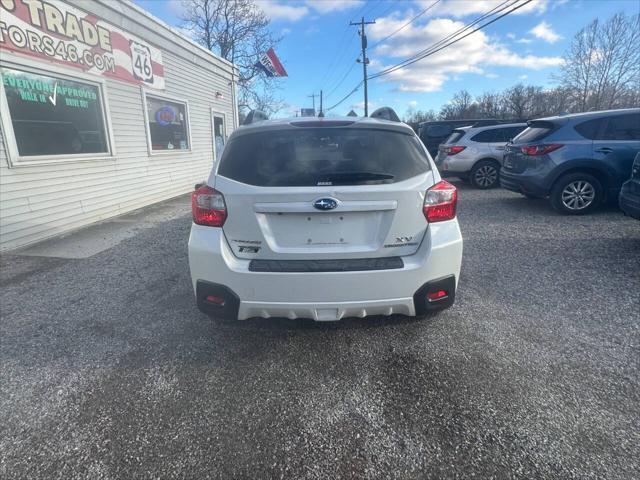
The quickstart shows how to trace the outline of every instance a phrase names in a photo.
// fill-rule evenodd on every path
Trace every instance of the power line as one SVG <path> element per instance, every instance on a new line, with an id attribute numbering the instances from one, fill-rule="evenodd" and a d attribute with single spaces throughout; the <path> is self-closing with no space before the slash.
<path id="1" fill-rule="evenodd" d="M 495 7 L 474 20 L 470 23 L 460 28 L 454 32 L 446 36 L 437 42 L 409 57 L 395 66 L 403 64 L 418 57 L 423 54 L 428 52 L 454 38 L 483 20 L 494 15 L 518 2 L 520 0 L 505 0 Z M 375 74 L 378 75 L 394 68 L 395 67 L 388 67 L 382 71 Z M 513 1 L 510 5 L 503 7 L 503 6 L 511 1 Z"/>
<path id="2" fill-rule="evenodd" d="M 326 96 L 327 98 L 335 92 L 340 85 L 341 85 L 351 72 L 357 63 L 354 61 L 351 66 L 340 80 Z"/>
<path id="3" fill-rule="evenodd" d="M 333 69 L 334 65 L 338 65 L 341 62 L 336 60 L 338 56 L 338 52 L 341 52 L 340 60 L 344 57 L 345 48 L 340 48 L 344 42 L 346 35 L 349 30 L 349 25 L 346 26 L 338 42 L 337 47 L 336 54 L 331 56 L 331 60 L 328 67 L 325 72 L 320 83 L 320 85 L 324 84 L 325 80 L 327 80 L 331 77 L 331 73 L 333 73 Z"/>
<path id="4" fill-rule="evenodd" d="M 344 97 L 338 102 L 332 106 L 326 109 L 325 111 L 329 111 L 335 108 L 341 104 L 358 90 L 360 86 L 364 83 L 364 79 L 356 85 L 356 87 L 352 90 Z"/>
<path id="5" fill-rule="evenodd" d="M 367 78 L 370 79 L 377 78 L 407 66 L 420 60 L 436 53 L 453 44 L 486 27 L 531 2 L 533 0 L 527 0 L 519 5 L 462 36 L 455 39 L 455 37 L 485 19 L 503 11 L 515 5 L 520 0 L 515 0 L 507 6 L 501 7 L 511 0 L 506 0 L 487 12 L 466 26 L 461 28 L 432 45 L 394 66 L 388 68 Z M 334 109 L 356 92 L 365 81 L 361 80 L 349 93 L 333 106 L 327 109 L 327 111 Z"/>
<path id="6" fill-rule="evenodd" d="M 396 30 L 382 39 L 377 42 L 372 46 L 368 48 L 374 48 L 381 43 L 387 40 L 405 28 L 423 15 L 437 4 L 443 0 L 436 0 L 430 5 L 426 8 L 420 12 Z"/>
<path id="7" fill-rule="evenodd" d="M 484 16 L 486 19 L 487 13 L 460 31 L 446 37 L 440 41 L 424 50 L 393 66 L 376 73 L 368 78 L 377 78 L 388 74 L 417 62 L 440 51 L 445 48 L 458 42 L 472 34 L 486 27 L 531 2 L 533 0 L 526 0 L 525 2 L 495 18 L 464 35 L 449 41 L 463 31 L 469 28 L 480 21 Z M 496 12 L 496 14 L 514 5 L 518 0 Z"/>

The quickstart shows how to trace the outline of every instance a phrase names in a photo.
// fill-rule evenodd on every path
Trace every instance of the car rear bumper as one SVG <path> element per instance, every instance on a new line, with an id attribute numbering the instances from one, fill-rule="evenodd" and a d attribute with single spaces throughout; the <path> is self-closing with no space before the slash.
<path id="1" fill-rule="evenodd" d="M 519 193 L 543 197 L 549 194 L 548 188 L 543 186 L 538 183 L 538 178 L 533 178 L 523 175 L 511 173 L 503 168 L 500 173 L 500 186 L 505 189 Z"/>
<path id="2" fill-rule="evenodd" d="M 250 261 L 236 258 L 229 248 L 221 229 L 193 225 L 189 241 L 189 260 L 194 291 L 199 308 L 209 314 L 241 319 L 260 317 L 310 318 L 316 320 L 337 320 L 347 317 L 400 314 L 412 316 L 432 309 L 450 306 L 453 302 L 461 264 L 462 240 L 458 224 L 455 220 L 430 225 L 420 247 L 415 254 L 403 257 L 404 267 L 390 270 L 323 272 L 255 272 L 249 270 Z M 447 297 L 430 303 L 422 301 L 421 292 L 442 287 L 447 293 Z M 230 296 L 223 308 L 205 301 L 209 294 L 215 297 Z"/>

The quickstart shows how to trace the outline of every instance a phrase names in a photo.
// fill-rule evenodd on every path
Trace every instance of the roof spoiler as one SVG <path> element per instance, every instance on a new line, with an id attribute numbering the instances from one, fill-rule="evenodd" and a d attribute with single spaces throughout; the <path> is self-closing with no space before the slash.
<path id="1" fill-rule="evenodd" d="M 243 123 L 243 125 L 248 125 L 262 121 L 268 120 L 268 116 L 263 112 L 259 110 L 253 110 L 249 112 Z"/>
<path id="2" fill-rule="evenodd" d="M 381 107 L 374 111 L 369 117 L 382 120 L 386 120 L 396 122 L 401 122 L 401 120 L 393 109 L 389 107 Z"/>

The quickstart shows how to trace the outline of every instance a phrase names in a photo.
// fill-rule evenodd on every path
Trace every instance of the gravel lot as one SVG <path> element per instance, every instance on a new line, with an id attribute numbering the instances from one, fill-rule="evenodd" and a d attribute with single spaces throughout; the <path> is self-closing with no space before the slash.
<path id="1" fill-rule="evenodd" d="M 185 199 L 185 214 L 144 229 L 110 249 L 84 260 L 6 255 L 2 257 L 1 299 L 0 477 L 10 479 L 253 478 L 327 479 L 332 478 L 583 478 L 632 479 L 640 476 L 640 224 L 611 208 L 587 217 L 561 217 L 543 201 L 533 201 L 502 190 L 483 192 L 462 186 L 459 215 L 466 246 L 456 306 L 434 317 L 349 320 L 328 324 L 281 320 L 220 324 L 197 312 L 189 283 L 186 246 L 191 217 Z"/>

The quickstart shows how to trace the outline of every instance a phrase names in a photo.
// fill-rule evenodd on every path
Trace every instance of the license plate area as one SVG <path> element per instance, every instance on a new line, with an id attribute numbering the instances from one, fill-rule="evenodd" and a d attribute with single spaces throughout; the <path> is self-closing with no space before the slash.
<path id="1" fill-rule="evenodd" d="M 381 241 L 380 236 L 380 228 L 385 212 L 377 211 L 365 211 L 363 212 L 341 212 L 331 213 L 327 212 L 311 213 L 280 213 L 258 214 L 262 216 L 259 220 L 266 231 L 269 242 L 274 250 L 294 248 L 320 249 L 341 246 L 359 246 L 374 250 Z"/>

